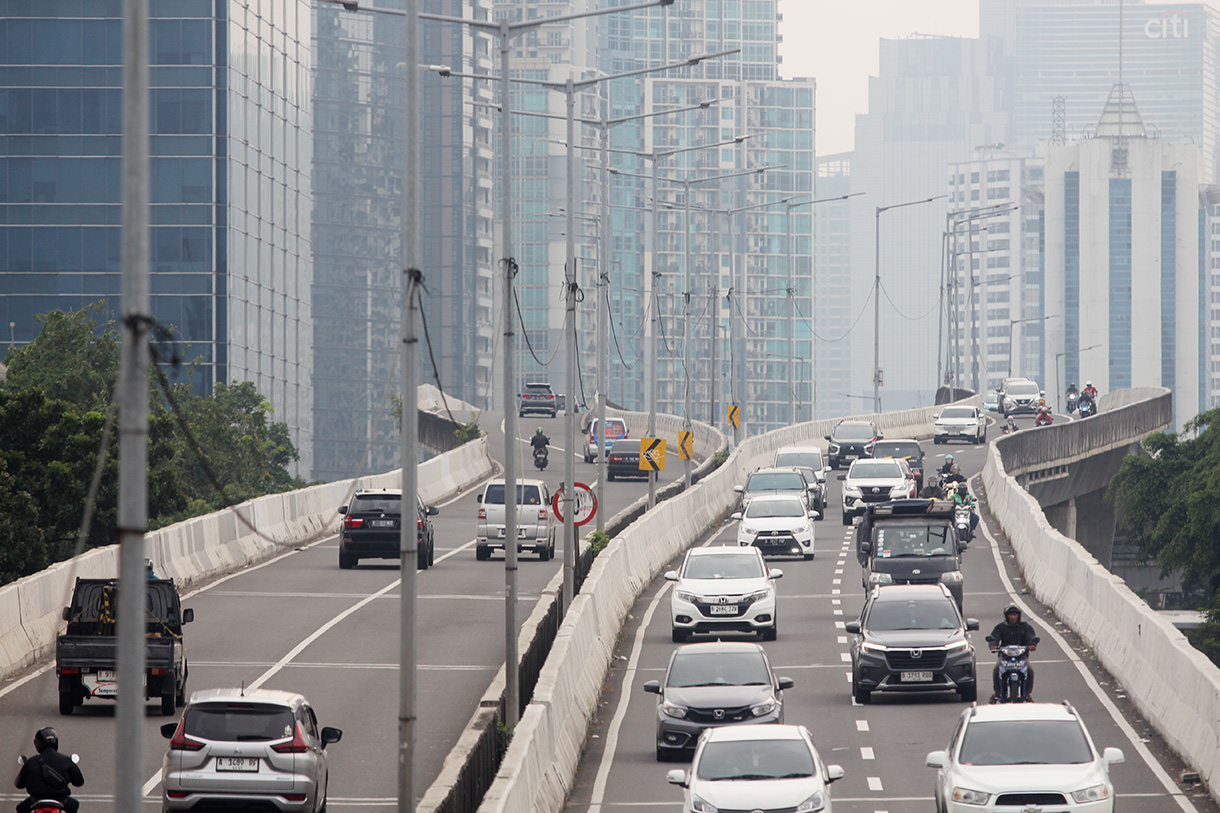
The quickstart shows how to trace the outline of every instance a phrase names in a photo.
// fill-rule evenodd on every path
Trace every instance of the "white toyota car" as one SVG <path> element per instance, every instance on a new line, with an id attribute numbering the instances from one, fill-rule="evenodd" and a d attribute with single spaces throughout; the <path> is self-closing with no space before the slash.
<path id="1" fill-rule="evenodd" d="M 764 555 L 800 556 L 807 560 L 814 559 L 814 530 L 813 521 L 821 517 L 818 510 L 808 510 L 800 497 L 785 495 L 761 495 L 750 500 L 743 512 L 732 513 L 731 518 L 739 521 L 737 533 L 737 542 L 741 547 L 753 546 L 762 551 Z"/>

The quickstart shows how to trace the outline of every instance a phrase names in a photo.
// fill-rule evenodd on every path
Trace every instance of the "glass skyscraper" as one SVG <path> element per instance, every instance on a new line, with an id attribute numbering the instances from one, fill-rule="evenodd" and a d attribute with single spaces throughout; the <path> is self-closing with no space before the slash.
<path id="1" fill-rule="evenodd" d="M 275 420 L 286 422 L 301 456 L 296 471 L 307 475 L 312 469 L 313 431 L 310 211 L 312 150 L 310 4 L 304 0 L 217 3 L 212 0 L 152 0 L 150 5 L 151 117 L 151 284 L 153 313 L 186 346 L 188 359 L 200 363 L 193 386 L 206 393 L 214 382 L 252 381 L 273 406 Z M 109 316 L 117 317 L 120 288 L 122 0 L 0 1 L 0 321 L 12 322 L 14 340 L 33 339 L 36 314 L 106 299 Z"/>

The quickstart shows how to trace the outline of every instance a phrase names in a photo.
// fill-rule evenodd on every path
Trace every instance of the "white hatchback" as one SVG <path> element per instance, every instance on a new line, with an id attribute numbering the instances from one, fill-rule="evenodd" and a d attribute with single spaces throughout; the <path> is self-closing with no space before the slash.
<path id="1" fill-rule="evenodd" d="M 684 788 L 683 813 L 707 813 L 711 811 L 796 811 L 800 813 L 833 813 L 829 785 L 845 775 L 841 766 L 824 764 L 807 729 L 797 725 L 747 725 L 710 728 L 701 735 L 689 772 L 680 769 L 670 770 L 666 781 Z"/>
<path id="2" fill-rule="evenodd" d="M 777 596 L 774 582 L 784 574 L 778 569 L 767 569 L 760 551 L 755 547 L 716 546 L 694 548 L 688 551 L 680 570 L 665 572 L 665 578 L 674 583 L 671 598 L 672 639 L 676 643 L 685 642 L 692 633 L 736 631 L 748 633 L 755 632 L 764 640 L 775 640 L 777 636 Z"/>
<path id="3" fill-rule="evenodd" d="M 739 520 L 737 540 L 740 547 L 754 546 L 767 555 L 782 555 L 801 556 L 808 561 L 814 558 L 814 530 L 813 521 L 821 516 L 818 510 L 807 510 L 803 500 L 799 496 L 777 495 L 761 495 L 750 500 L 743 512 L 733 513 L 731 519 Z"/>
<path id="4" fill-rule="evenodd" d="M 1124 761 L 1123 751 L 1112 746 L 1099 752 L 1074 708 L 1067 704 L 1031 703 L 972 706 L 963 713 L 946 750 L 928 753 L 925 764 L 938 769 L 935 788 L 936 809 L 942 813 L 1005 813 L 1016 810 L 1051 810 L 1067 813 L 1111 813 L 1114 809 L 1114 789 L 1109 777 L 1109 766 Z"/>

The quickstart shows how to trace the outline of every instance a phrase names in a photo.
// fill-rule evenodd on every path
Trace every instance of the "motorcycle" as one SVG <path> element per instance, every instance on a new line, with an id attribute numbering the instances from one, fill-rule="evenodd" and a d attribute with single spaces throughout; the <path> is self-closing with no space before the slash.
<path id="1" fill-rule="evenodd" d="M 543 446 L 540 446 L 533 451 L 533 460 L 534 464 L 540 471 L 545 469 L 549 460 L 549 453 L 547 447 Z"/>
<path id="2" fill-rule="evenodd" d="M 50 799 L 34 800 L 31 809 L 31 813 L 61 813 L 68 808 L 62 803 L 56 800 Z M 27 758 L 20 754 L 17 759 L 19 766 L 23 766 Z M 79 755 L 75 754 L 70 755 L 73 763 L 80 763 Z"/>
<path id="3" fill-rule="evenodd" d="M 1006 423 L 1002 429 L 1002 434 L 1011 434 L 1018 431 L 1018 426 L 1012 416 L 1008 416 L 1006 419 Z"/>
<path id="4" fill-rule="evenodd" d="M 993 650 L 998 652 L 1000 691 L 993 703 L 1015 703 L 1030 702 L 1027 689 L 1029 670 L 1029 653 L 1033 647 L 1022 645 L 1007 645 Z M 987 636 L 987 642 L 992 643 L 992 636 Z"/>
<path id="5" fill-rule="evenodd" d="M 1067 395 L 1067 410 L 1070 415 L 1075 412 L 1077 408 L 1079 398 L 1079 394 L 1076 392 L 1069 392 Z"/>
<path id="6" fill-rule="evenodd" d="M 963 504 L 957 504 L 954 509 L 955 527 L 957 539 L 961 542 L 969 543 L 972 539 L 972 511 L 969 505 Z"/>
<path id="7" fill-rule="evenodd" d="M 1080 416 L 1083 419 L 1095 415 L 1097 410 L 1096 404 L 1094 400 L 1086 397 L 1080 399 L 1078 407 Z"/>
<path id="8" fill-rule="evenodd" d="M 1050 411 L 1046 409 L 1040 410 L 1035 419 L 1035 427 L 1052 425 L 1053 421 L 1053 417 Z"/>

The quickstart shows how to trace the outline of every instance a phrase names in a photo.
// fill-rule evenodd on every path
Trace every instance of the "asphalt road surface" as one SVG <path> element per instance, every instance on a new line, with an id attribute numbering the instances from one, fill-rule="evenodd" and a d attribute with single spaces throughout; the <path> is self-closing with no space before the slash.
<path id="1" fill-rule="evenodd" d="M 343 740 L 328 747 L 331 763 L 329 808 L 333 811 L 383 809 L 395 807 L 399 652 L 399 566 L 393 560 L 365 560 L 355 570 L 338 570 L 337 538 L 333 536 L 209 584 L 185 597 L 184 606 L 194 609 L 196 620 L 184 630 L 189 664 L 188 692 L 212 687 L 262 686 L 301 692 L 312 702 L 321 724 L 343 729 Z M 420 795 L 430 785 L 504 659 L 504 559 L 499 553 L 488 562 L 475 561 L 474 538 L 479 485 L 440 507 L 435 526 L 435 565 L 418 575 L 418 702 L 416 790 Z M 0 684 L 0 761 L 16 775 L 18 754 L 33 754 L 32 737 L 37 728 L 52 724 L 59 732 L 62 751 L 79 753 L 86 782 L 78 796 L 86 811 L 112 811 L 116 755 L 126 747 L 115 742 L 114 703 L 89 700 L 71 716 L 59 716 L 53 662 Z M 142 752 L 146 811 L 160 808 L 159 772 L 167 744 L 158 728 L 179 717 L 161 717 L 157 705 L 149 703 Z M 525 622 L 547 582 L 563 567 L 561 524 L 555 560 L 542 563 L 535 555 L 521 554 L 519 569 L 520 621 Z M 541 477 L 554 489 L 562 479 L 563 419 L 530 418 L 519 425 L 523 439 L 542 425 L 553 441 L 550 464 Z M 607 483 L 607 518 L 648 491 L 646 480 Z M 491 436 L 492 457 L 502 458 L 501 418 L 487 413 L 481 423 Z M 577 481 L 595 484 L 597 468 L 577 458 Z M 537 477 L 524 439 L 519 451 L 522 477 Z M 0 790 L 0 809 L 24 798 L 6 781 Z M 680 478 L 681 468 L 672 466 L 666 480 Z"/>
<path id="2" fill-rule="evenodd" d="M 795 687 L 785 692 L 785 722 L 808 726 L 825 761 L 843 766 L 847 776 L 832 786 L 835 813 L 926 813 L 933 810 L 934 769 L 924 766 L 927 752 L 945 748 L 964 704 L 953 694 L 901 695 L 874 693 L 871 706 L 855 705 L 851 694 L 849 643 L 842 623 L 857 618 L 865 596 L 854 552 L 854 529 L 839 524 L 839 483 L 832 473 L 829 518 L 816 524 L 815 560 L 772 560 L 785 574 L 778 583 L 780 632 L 777 642 L 765 644 L 777 674 L 795 679 Z M 1036 695 L 1040 701 L 1069 700 L 1081 714 L 1098 747 L 1118 746 L 1127 760 L 1111 769 L 1119 810 L 1164 813 L 1172 811 L 1217 811 L 1216 805 L 1197 789 L 1183 792 L 1174 783 L 1183 767 L 1149 726 L 1135 715 L 1120 686 L 1100 668 L 1074 635 L 1028 595 L 1021 594 L 1023 584 L 1009 548 L 993 526 L 984 532 L 983 526 L 964 555 L 965 615 L 979 619 L 982 630 L 971 636 L 979 651 L 977 664 L 986 681 L 979 696 L 988 697 L 991 657 L 982 638 L 1002 617 L 1002 608 L 1013 599 L 1021 603 L 1043 639 L 1033 659 L 1037 674 Z M 665 782 L 666 771 L 682 763 L 658 763 L 655 758 L 655 697 L 640 688 L 646 680 L 661 679 L 675 645 L 670 641 L 669 584 L 660 578 L 636 602 L 615 654 L 598 715 L 567 806 L 568 813 L 641 813 L 681 809 L 682 790 Z M 952 453 L 968 477 L 981 470 L 984 449 L 963 445 L 935 446 L 929 441 L 924 444 L 928 472 L 942 465 L 945 453 Z M 736 527 L 730 521 L 699 544 L 734 544 Z M 1032 418 L 1021 418 L 1021 431 L 1032 428 Z M 727 634 L 724 639 L 751 640 L 750 636 Z"/>

